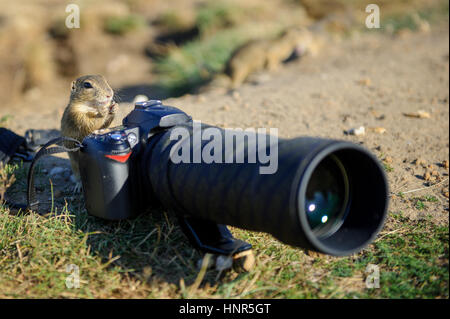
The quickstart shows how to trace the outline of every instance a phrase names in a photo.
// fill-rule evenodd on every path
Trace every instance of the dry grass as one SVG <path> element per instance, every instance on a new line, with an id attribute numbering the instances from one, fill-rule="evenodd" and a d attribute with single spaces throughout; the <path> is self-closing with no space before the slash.
<path id="1" fill-rule="evenodd" d="M 132 220 L 109 222 L 87 215 L 81 200 L 70 198 L 69 194 L 65 194 L 65 198 L 56 199 L 52 210 L 43 216 L 33 213 L 27 215 L 11 213 L 5 206 L 0 206 L 0 297 L 9 298 L 358 298 L 448 298 L 448 226 L 437 226 L 427 220 L 413 221 L 403 217 L 401 213 L 392 213 L 380 237 L 366 249 L 357 254 L 342 258 L 320 255 L 305 254 L 302 250 L 284 245 L 267 234 L 232 228 L 234 235 L 253 244 L 256 255 L 256 267 L 249 273 L 240 273 L 233 270 L 220 272 L 213 269 L 197 268 L 197 263 L 202 257 L 201 253 L 192 248 L 181 231 L 174 217 L 160 210 L 151 211 Z M 374 264 L 380 267 L 380 289 L 368 289 L 365 284 L 367 264 Z M 68 288 L 65 283 L 71 272 L 67 272 L 68 265 L 79 266 L 80 288 Z M 24 179 L 23 167 L 7 168 L 9 177 L 14 170 L 20 179 Z"/>

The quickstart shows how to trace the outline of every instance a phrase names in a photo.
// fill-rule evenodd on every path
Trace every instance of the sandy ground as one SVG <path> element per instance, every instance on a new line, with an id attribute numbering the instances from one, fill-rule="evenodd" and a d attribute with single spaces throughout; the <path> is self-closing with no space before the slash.
<path id="1" fill-rule="evenodd" d="M 317 57 L 304 57 L 300 60 L 285 65 L 277 71 L 254 76 L 253 82 L 244 85 L 233 93 L 215 90 L 198 95 L 188 95 L 180 98 L 165 100 L 166 104 L 178 107 L 203 122 L 229 128 L 266 127 L 278 128 L 279 136 L 285 138 L 306 135 L 348 140 L 362 144 L 373 152 L 391 168 L 387 173 L 392 194 L 389 211 L 403 211 L 403 213 L 413 219 L 430 217 L 434 222 L 448 224 L 449 204 L 444 192 L 448 192 L 448 170 L 440 164 L 449 157 L 449 62 L 448 25 L 436 28 L 430 33 L 411 33 L 393 37 L 379 33 L 366 33 L 325 48 Z M 15 119 L 8 122 L 8 127 L 21 134 L 28 128 L 59 128 L 59 121 L 69 94 L 68 88 L 66 93 L 56 95 L 41 103 L 24 104 L 18 109 L 0 109 L 0 115 L 13 114 Z M 434 196 L 438 201 L 426 203 L 426 209 L 419 210 L 415 207 L 417 199 L 427 195 Z M 344 131 L 364 125 L 366 132 L 364 136 L 345 135 Z M 403 114 L 422 110 L 429 113 L 430 118 L 411 118 Z M 67 160 L 49 161 L 44 164 L 50 172 L 52 165 L 70 167 Z M 438 176 L 431 183 L 423 178 L 427 170 Z M 126 114 L 131 105 L 121 104 L 121 115 Z M 383 134 L 373 131 L 376 127 L 386 129 Z M 59 187 L 68 186 L 69 181 L 62 181 Z M 418 159 L 423 160 L 423 166 L 413 163 Z M 404 192 L 405 196 L 398 196 L 398 192 Z"/>

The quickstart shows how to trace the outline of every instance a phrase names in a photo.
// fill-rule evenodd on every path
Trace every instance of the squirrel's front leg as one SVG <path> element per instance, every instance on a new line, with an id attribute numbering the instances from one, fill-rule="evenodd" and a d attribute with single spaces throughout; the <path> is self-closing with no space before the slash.
<path id="1" fill-rule="evenodd" d="M 112 122 L 113 121 L 118 109 L 118 106 L 116 102 L 112 102 L 111 106 L 110 104 L 109 110 L 104 123 L 101 128 L 102 129 L 109 127 L 109 126 Z"/>

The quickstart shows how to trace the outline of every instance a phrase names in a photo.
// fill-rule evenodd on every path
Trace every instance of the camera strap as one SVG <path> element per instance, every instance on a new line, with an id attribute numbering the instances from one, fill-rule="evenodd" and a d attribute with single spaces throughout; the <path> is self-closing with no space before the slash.
<path id="1" fill-rule="evenodd" d="M 34 171 L 38 160 L 43 157 L 49 155 L 66 152 L 75 152 L 79 150 L 82 146 L 81 142 L 75 139 L 67 137 L 59 137 L 51 140 L 44 145 L 42 147 L 36 154 L 32 162 L 28 171 L 27 184 L 27 204 L 18 204 L 6 202 L 6 204 L 12 208 L 18 209 L 29 210 L 37 211 L 39 203 L 36 197 L 36 191 L 34 183 Z M 65 145 L 74 143 L 73 147 L 63 146 Z M 58 146 L 50 147 L 53 145 L 57 145 Z"/>

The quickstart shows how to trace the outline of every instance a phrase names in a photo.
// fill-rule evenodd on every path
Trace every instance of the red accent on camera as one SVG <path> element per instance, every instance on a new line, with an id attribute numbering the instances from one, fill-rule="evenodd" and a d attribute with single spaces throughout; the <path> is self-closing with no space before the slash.
<path id="1" fill-rule="evenodd" d="M 127 161 L 131 154 L 131 150 L 130 152 L 124 155 L 105 155 L 105 157 L 112 159 L 121 163 L 125 163 Z"/>

